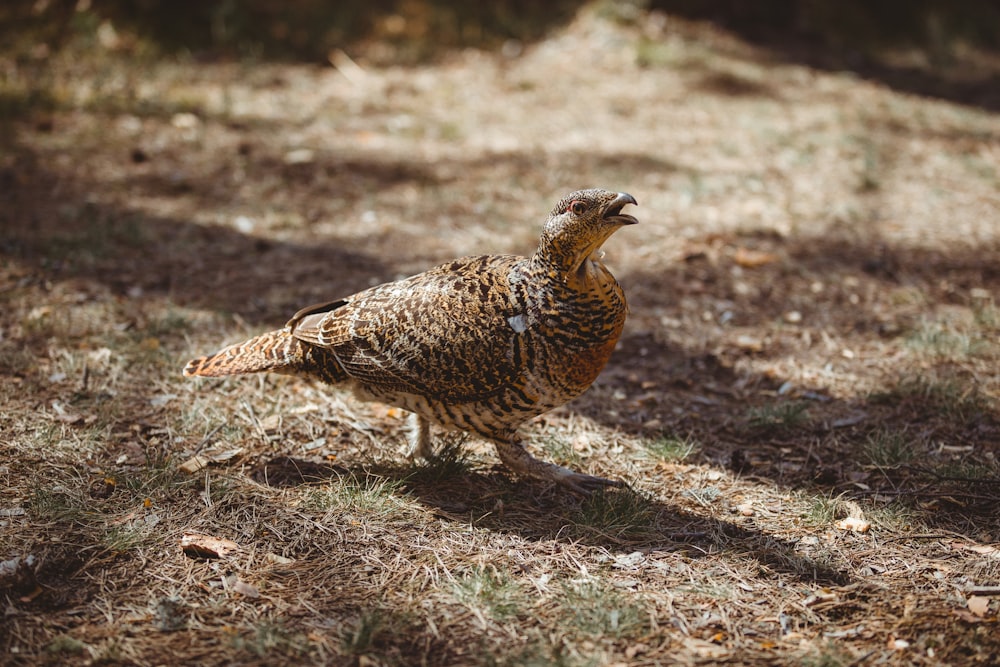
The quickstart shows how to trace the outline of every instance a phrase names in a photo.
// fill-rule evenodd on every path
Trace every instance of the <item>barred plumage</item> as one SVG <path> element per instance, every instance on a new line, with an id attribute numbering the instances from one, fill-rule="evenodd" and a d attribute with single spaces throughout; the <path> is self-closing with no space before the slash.
<path id="1" fill-rule="evenodd" d="M 361 397 L 398 406 L 416 414 L 414 454 L 431 457 L 429 423 L 471 432 L 493 441 L 501 460 L 516 473 L 554 481 L 580 493 L 621 483 L 575 472 L 534 458 L 524 448 L 516 429 L 525 421 L 573 399 L 588 388 L 605 365 L 621 333 L 627 310 L 622 288 L 595 255 L 605 240 L 621 226 L 636 223 L 636 218 L 620 213 L 625 205 L 637 203 L 631 195 L 594 189 L 574 192 L 559 202 L 546 220 L 537 251 L 529 258 L 508 255 L 467 257 L 450 262 L 403 280 L 379 285 L 342 299 L 302 309 L 280 330 L 269 332 L 188 363 L 184 375 L 213 376 L 271 371 L 349 385 Z"/>

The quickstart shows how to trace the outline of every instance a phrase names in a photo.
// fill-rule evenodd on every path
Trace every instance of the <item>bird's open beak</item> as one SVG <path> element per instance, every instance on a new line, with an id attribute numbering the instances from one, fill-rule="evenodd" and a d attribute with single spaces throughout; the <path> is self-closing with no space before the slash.
<path id="1" fill-rule="evenodd" d="M 622 209 L 628 204 L 637 205 L 637 202 L 633 196 L 627 193 L 618 193 L 616 198 L 609 204 L 602 217 L 607 220 L 613 220 L 621 225 L 635 224 L 639 221 L 633 216 L 621 213 Z"/>

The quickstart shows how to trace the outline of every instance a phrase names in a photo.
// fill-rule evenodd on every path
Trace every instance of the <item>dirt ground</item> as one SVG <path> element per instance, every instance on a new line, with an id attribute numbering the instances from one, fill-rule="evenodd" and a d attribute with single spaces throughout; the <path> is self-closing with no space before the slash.
<path id="1" fill-rule="evenodd" d="M 1000 126 L 997 110 L 909 93 L 849 72 L 824 71 L 783 59 L 711 25 L 653 12 L 636 20 L 588 7 L 540 42 L 454 52 L 429 64 L 396 65 L 336 51 L 326 65 L 140 57 L 109 22 L 57 52 L 4 57 L 0 148 L 0 664 L 667 665 L 985 665 L 1000 662 Z M 608 241 L 606 262 L 627 291 L 631 316 L 611 363 L 586 395 L 528 425 L 528 443 L 541 457 L 629 484 L 585 499 L 508 474 L 483 442 L 441 434 L 441 460 L 420 466 L 406 460 L 406 415 L 333 389 L 274 375 L 199 382 L 179 375 L 185 360 L 282 323 L 299 308 L 468 254 L 532 252 L 544 215 L 563 194 L 586 186 L 634 194 L 639 222 Z M 197 550 L 180 546 L 185 534 L 221 540 Z"/>

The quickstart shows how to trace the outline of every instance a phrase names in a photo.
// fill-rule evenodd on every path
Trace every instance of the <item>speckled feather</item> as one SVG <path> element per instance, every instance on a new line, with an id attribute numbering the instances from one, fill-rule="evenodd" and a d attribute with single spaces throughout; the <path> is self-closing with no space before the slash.
<path id="1" fill-rule="evenodd" d="M 605 365 L 621 333 L 627 310 L 622 288 L 595 255 L 603 242 L 619 228 L 636 220 L 620 213 L 623 205 L 636 203 L 630 195 L 589 189 L 570 194 L 556 205 L 546 222 L 537 251 L 529 258 L 507 255 L 467 257 L 441 265 L 407 279 L 379 285 L 342 299 L 302 309 L 282 328 L 189 362 L 184 375 L 214 376 L 269 371 L 309 377 L 333 384 L 347 383 L 361 397 L 399 406 L 418 415 L 414 453 L 430 457 L 429 422 L 478 434 L 494 442 L 502 461 L 518 473 L 554 481 L 581 493 L 620 483 L 578 473 L 532 458 L 523 447 L 516 428 L 530 418 L 572 400 L 588 388 Z"/>

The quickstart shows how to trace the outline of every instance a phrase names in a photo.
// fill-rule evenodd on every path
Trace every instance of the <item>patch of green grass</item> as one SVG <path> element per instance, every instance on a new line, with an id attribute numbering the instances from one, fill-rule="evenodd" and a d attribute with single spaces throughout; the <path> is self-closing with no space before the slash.
<path id="1" fill-rule="evenodd" d="M 405 503 L 401 498 L 403 482 L 371 475 L 344 477 L 333 483 L 320 487 L 310 487 L 303 498 L 303 508 L 315 511 L 328 511 L 335 510 L 355 512 L 379 517 L 398 513 Z"/>
<path id="2" fill-rule="evenodd" d="M 898 406 L 904 403 L 924 416 L 935 415 L 948 421 L 966 423 L 989 408 L 989 404 L 975 383 L 964 379 L 925 375 L 905 378 L 889 389 L 871 394 L 869 399 L 872 403 Z"/>
<path id="3" fill-rule="evenodd" d="M 522 650 L 499 656 L 489 655 L 485 657 L 483 664 L 492 667 L 597 667 L 608 664 L 608 655 L 590 650 L 581 652 L 570 646 L 559 636 L 551 635 L 535 629 L 529 633 L 529 638 Z"/>
<path id="4" fill-rule="evenodd" d="M 34 354 L 23 345 L 4 340 L 0 340 L 0 372 L 5 375 L 22 376 L 28 375 L 31 370 L 37 368 L 38 361 Z"/>
<path id="5" fill-rule="evenodd" d="M 597 667 L 608 662 L 603 654 L 583 656 L 570 654 L 560 640 L 539 636 L 532 639 L 521 651 L 515 652 L 498 659 L 492 656 L 488 657 L 484 664 L 489 665 L 517 665 L 521 667 Z"/>
<path id="6" fill-rule="evenodd" d="M 864 142 L 862 168 L 859 177 L 858 190 L 861 192 L 874 192 L 879 190 L 882 186 L 881 163 L 879 152 L 877 147 L 872 142 Z"/>
<path id="7" fill-rule="evenodd" d="M 96 91 L 88 97 L 78 106 L 87 111 L 111 115 L 128 113 L 141 117 L 167 119 L 181 113 L 188 113 L 204 118 L 210 117 L 206 102 L 200 97 L 168 91 L 154 99 L 135 99 L 118 91 L 103 91 Z"/>
<path id="8" fill-rule="evenodd" d="M 995 334 L 1000 330 L 1000 311 L 990 299 L 989 301 L 981 300 L 974 303 L 972 308 L 975 325 Z"/>
<path id="9" fill-rule="evenodd" d="M 657 67 L 664 67 L 676 61 L 679 57 L 675 49 L 661 41 L 646 38 L 642 38 L 637 42 L 635 57 L 637 65 L 642 68 Z"/>
<path id="10" fill-rule="evenodd" d="M 363 655 L 374 648 L 379 637 L 387 628 L 386 618 L 383 612 L 376 607 L 362 612 L 355 623 L 344 632 L 341 639 L 341 643 L 345 652 L 351 655 Z"/>
<path id="11" fill-rule="evenodd" d="M 602 0 L 595 5 L 595 13 L 598 17 L 624 25 L 636 25 L 644 19 L 649 4 L 649 0 Z"/>
<path id="12" fill-rule="evenodd" d="M 581 460 L 580 454 L 575 450 L 571 443 L 565 440 L 553 437 L 546 437 L 541 444 L 541 448 L 545 453 L 549 460 L 571 468 L 575 468 L 579 467 Z"/>
<path id="13" fill-rule="evenodd" d="M 58 101 L 51 91 L 36 87 L 17 88 L 9 85 L 0 84 L 0 122 L 12 120 L 33 114 L 52 111 L 58 107 Z"/>
<path id="14" fill-rule="evenodd" d="M 754 429 L 767 430 L 786 430 L 795 428 L 807 422 L 809 418 L 807 402 L 801 401 L 793 401 L 789 402 L 781 401 L 769 405 L 754 407 L 747 412 L 747 420 L 750 427 Z"/>
<path id="15" fill-rule="evenodd" d="M 865 517 L 872 525 L 889 533 L 902 534 L 920 529 L 920 516 L 916 510 L 905 502 L 900 500 L 896 500 L 887 504 L 876 506 L 866 510 Z"/>
<path id="16" fill-rule="evenodd" d="M 701 444 L 690 437 L 663 436 L 657 439 L 644 442 L 645 448 L 649 454 L 665 462 L 682 462 L 701 450 Z"/>
<path id="17" fill-rule="evenodd" d="M 104 664 L 129 664 L 131 661 L 126 658 L 127 653 L 126 648 L 127 643 L 123 637 L 115 636 L 104 641 L 96 642 L 90 648 L 91 658 L 90 663 L 99 665 Z"/>
<path id="18" fill-rule="evenodd" d="M 101 260 L 113 258 L 124 250 L 133 250 L 153 241 L 149 236 L 149 230 L 139 215 L 109 212 L 96 204 L 86 203 L 80 205 L 66 204 L 60 208 L 62 230 L 45 239 L 46 259 L 50 262 L 64 263 L 70 267 L 91 268 Z"/>
<path id="19" fill-rule="evenodd" d="M 718 59 L 718 55 L 710 48 L 694 42 L 681 43 L 674 40 L 666 40 L 641 37 L 635 44 L 635 62 L 641 68 L 674 68 L 690 71 L 711 70 L 710 64 Z"/>
<path id="20" fill-rule="evenodd" d="M 525 614 L 528 599 L 524 591 L 518 583 L 508 572 L 492 567 L 479 566 L 464 571 L 454 582 L 452 594 L 458 602 L 481 613 L 494 621 L 501 622 L 513 619 Z"/>
<path id="21" fill-rule="evenodd" d="M 574 634 L 589 636 L 608 636 L 616 638 L 634 637 L 647 630 L 646 623 L 647 615 L 642 605 L 606 582 L 595 578 L 588 578 L 563 582 L 560 600 L 562 619 L 561 625 Z"/>
<path id="22" fill-rule="evenodd" d="M 116 473 L 116 480 L 119 488 L 128 492 L 132 499 L 136 500 L 163 495 L 168 495 L 175 488 L 195 483 L 201 484 L 201 479 L 197 480 L 179 470 L 165 459 L 158 459 L 154 457 L 147 457 L 148 465 L 138 472 L 128 471 L 121 471 Z"/>
<path id="23" fill-rule="evenodd" d="M 159 369 L 169 369 L 178 367 L 177 361 L 158 336 L 145 330 L 136 330 L 130 334 L 130 342 L 119 347 L 119 354 L 127 359 L 130 367 L 142 367 L 147 371 L 155 371 Z"/>
<path id="24" fill-rule="evenodd" d="M 708 507 L 722 496 L 722 491 L 717 487 L 710 486 L 694 489 L 688 489 L 684 491 L 682 495 L 693 500 L 699 504 Z"/>
<path id="25" fill-rule="evenodd" d="M 960 162 L 969 173 L 982 179 L 992 184 L 1000 185 L 1000 177 L 993 163 L 977 155 L 965 154 L 960 157 Z"/>
<path id="26" fill-rule="evenodd" d="M 907 306 L 926 307 L 928 304 L 928 296 L 916 286 L 902 286 L 891 290 L 889 293 L 889 302 L 895 306 Z"/>
<path id="27" fill-rule="evenodd" d="M 801 663 L 803 667 L 846 667 L 855 663 L 854 658 L 835 643 L 831 641 L 824 646 L 813 650 L 806 655 L 802 656 Z"/>
<path id="28" fill-rule="evenodd" d="M 78 656 L 86 653 L 89 647 L 85 642 L 64 634 L 56 635 L 44 648 L 47 653 Z"/>
<path id="29" fill-rule="evenodd" d="M 992 481 L 1000 478 L 1000 470 L 996 465 L 992 466 L 972 461 L 949 461 L 934 467 L 933 472 L 943 478 L 959 481 Z"/>
<path id="30" fill-rule="evenodd" d="M 465 138 L 465 134 L 460 124 L 451 122 L 447 122 L 441 124 L 438 128 L 438 135 L 441 140 L 449 142 L 457 142 L 461 141 Z"/>
<path id="31" fill-rule="evenodd" d="M 990 347 L 986 340 L 974 332 L 963 331 L 939 322 L 925 321 L 907 338 L 907 344 L 925 354 L 939 359 L 957 361 L 984 355 Z"/>
<path id="32" fill-rule="evenodd" d="M 186 313 L 172 305 L 168 305 L 167 307 L 159 311 L 156 316 L 150 319 L 147 323 L 144 332 L 147 336 L 160 337 L 167 337 L 185 332 L 189 327 L 189 320 Z"/>
<path id="33" fill-rule="evenodd" d="M 468 452 L 464 446 L 468 438 L 468 434 L 458 433 L 449 433 L 440 439 L 440 444 L 432 459 L 426 462 L 414 462 L 411 466 L 411 470 L 406 477 L 406 482 L 421 485 L 434 484 L 446 480 L 467 475 L 470 469 L 470 464 L 468 460 Z"/>
<path id="34" fill-rule="evenodd" d="M 104 534 L 101 539 L 102 544 L 110 551 L 114 553 L 126 553 L 135 549 L 148 542 L 151 536 L 151 530 L 145 526 L 131 525 L 111 526 Z"/>
<path id="35" fill-rule="evenodd" d="M 652 499 L 640 492 L 630 489 L 598 491 L 584 501 L 574 519 L 574 531 L 578 534 L 588 534 L 599 533 L 603 538 L 618 539 L 639 539 L 654 532 L 658 514 Z"/>
<path id="36" fill-rule="evenodd" d="M 816 496 L 811 501 L 805 516 L 807 523 L 814 526 L 825 526 L 830 524 L 840 518 L 844 510 L 842 501 L 838 498 L 834 497 Z"/>
<path id="37" fill-rule="evenodd" d="M 36 520 L 72 523 L 80 521 L 85 515 L 88 504 L 86 500 L 76 495 L 73 495 L 57 486 L 36 487 L 28 503 L 28 510 Z"/>
<path id="38" fill-rule="evenodd" d="M 699 582 L 682 585 L 679 590 L 696 594 L 700 597 L 706 597 L 720 601 L 729 601 L 739 599 L 739 594 L 734 587 L 719 583 Z"/>
<path id="39" fill-rule="evenodd" d="M 279 623 L 273 622 L 264 622 L 255 626 L 250 633 L 233 636 L 231 640 L 233 647 L 239 650 L 243 650 L 260 657 L 279 655 L 304 655 L 308 648 L 308 641 L 305 636 L 299 633 L 292 633 Z"/>
<path id="40" fill-rule="evenodd" d="M 914 442 L 905 430 L 882 428 L 868 435 L 862 447 L 862 452 L 871 464 L 881 468 L 888 468 L 897 467 L 913 460 L 924 448 Z"/>

